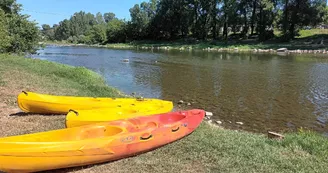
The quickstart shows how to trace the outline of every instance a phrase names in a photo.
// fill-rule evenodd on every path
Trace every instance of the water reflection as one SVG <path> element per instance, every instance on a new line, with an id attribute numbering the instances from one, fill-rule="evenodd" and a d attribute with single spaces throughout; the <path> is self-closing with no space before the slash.
<path id="1" fill-rule="evenodd" d="M 257 132 L 265 132 L 273 129 L 278 131 L 303 127 L 311 128 L 321 132 L 328 132 L 327 124 L 328 116 L 327 110 L 328 106 L 328 59 L 301 55 L 296 56 L 284 55 L 286 56 L 264 54 L 234 53 L 213 53 L 200 51 L 192 52 L 166 51 L 161 52 L 157 51 L 150 52 L 140 51 L 85 48 L 47 48 L 36 58 L 40 58 L 77 66 L 84 66 L 93 70 L 104 76 L 109 84 L 118 88 L 127 93 L 136 92 L 146 97 L 152 97 L 172 100 L 175 102 L 183 100 L 192 104 L 191 108 L 200 108 L 214 113 L 215 119 L 223 121 L 223 126 L 230 128 L 237 128 Z M 130 58 L 130 63 L 121 63 L 123 58 Z M 238 121 L 242 121 L 245 125 L 236 125 Z M 85 54 L 89 56 L 80 56 Z"/>

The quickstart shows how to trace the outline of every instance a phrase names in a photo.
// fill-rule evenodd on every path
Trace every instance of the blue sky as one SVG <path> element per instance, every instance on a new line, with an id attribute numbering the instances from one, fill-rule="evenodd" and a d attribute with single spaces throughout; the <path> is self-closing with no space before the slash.
<path id="1" fill-rule="evenodd" d="M 53 25 L 66 18 L 70 18 L 71 15 L 75 12 L 81 11 L 90 12 L 94 14 L 100 12 L 103 14 L 107 12 L 111 12 L 115 13 L 117 17 L 121 19 L 125 19 L 129 20 L 130 16 L 129 9 L 135 5 L 133 4 L 139 4 L 144 1 L 148 2 L 148 0 L 17 0 L 17 2 L 23 5 L 23 9 L 21 13 L 31 15 L 30 20 L 34 20 L 39 23 L 39 27 L 43 24 L 48 24 L 52 26 Z"/>

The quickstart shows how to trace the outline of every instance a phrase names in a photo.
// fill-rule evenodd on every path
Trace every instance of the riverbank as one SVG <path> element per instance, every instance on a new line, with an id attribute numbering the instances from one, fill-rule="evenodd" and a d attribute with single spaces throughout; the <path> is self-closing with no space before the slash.
<path id="1" fill-rule="evenodd" d="M 221 41 L 209 41 L 187 40 L 165 41 L 135 41 L 128 43 L 116 43 L 103 45 L 95 44 L 97 45 L 76 44 L 64 42 L 46 42 L 42 44 L 52 46 L 76 46 L 95 47 L 99 48 L 122 49 L 129 49 L 152 50 L 163 50 L 168 51 L 172 50 L 185 51 L 196 51 L 219 52 L 241 52 L 264 53 L 273 53 L 296 54 L 328 54 L 328 49 L 327 45 L 328 43 L 326 35 L 313 35 L 306 37 L 301 37 L 287 43 L 283 43 L 275 40 L 271 41 L 263 42 L 259 42 L 253 39 L 245 40 L 231 40 L 226 43 Z"/>
<path id="2" fill-rule="evenodd" d="M 251 44 L 244 43 L 232 44 L 234 43 L 227 44 L 221 43 L 217 43 L 203 42 L 195 44 L 191 44 L 175 42 L 169 42 L 163 43 L 165 42 L 155 43 L 137 43 L 139 42 L 131 43 L 120 43 L 101 45 L 72 44 L 68 43 L 53 42 L 49 43 L 45 43 L 45 45 L 50 46 L 75 46 L 94 47 L 99 48 L 122 49 L 129 49 L 152 50 L 164 50 L 168 51 L 172 50 L 185 51 L 196 51 L 219 52 L 241 52 L 264 53 L 273 53 L 296 54 L 328 54 L 327 46 L 323 44 L 316 45 L 306 44 L 289 44 L 269 43 L 265 44 L 259 43 L 249 43 Z"/>
<path id="3" fill-rule="evenodd" d="M 328 139 L 313 132 L 300 131 L 297 133 L 291 133 L 285 134 L 285 139 L 280 141 L 269 139 L 264 134 L 257 134 L 241 131 L 235 131 L 221 128 L 204 122 L 195 132 L 183 139 L 150 152 L 133 157 L 109 163 L 92 166 L 86 166 L 82 168 L 74 168 L 68 170 L 75 172 L 106 172 L 110 170 L 113 172 L 132 172 L 325 172 L 328 159 Z M 20 57 L 8 55 L 0 55 L 0 117 L 1 127 L 0 136 L 5 136 L 43 131 L 54 129 L 64 128 L 65 117 L 63 115 L 57 116 L 42 116 L 38 115 L 18 116 L 8 116 L 20 111 L 15 102 L 17 94 L 24 90 L 53 94 L 95 96 L 106 96 L 108 97 L 124 95 L 117 90 L 106 85 L 104 81 L 99 75 L 81 67 L 77 68 L 41 60 Z"/>

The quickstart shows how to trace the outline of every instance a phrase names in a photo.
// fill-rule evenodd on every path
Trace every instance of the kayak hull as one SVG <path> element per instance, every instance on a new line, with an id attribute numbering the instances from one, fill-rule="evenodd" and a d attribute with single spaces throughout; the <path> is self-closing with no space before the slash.
<path id="1" fill-rule="evenodd" d="M 193 132 L 200 124 L 205 114 L 203 110 L 194 109 L 196 110 L 173 112 L 162 114 L 114 121 L 64 129 L 19 136 L 0 138 L 0 170 L 7 172 L 32 172 L 72 167 L 108 162 L 149 151 L 180 139 Z"/>
<path id="2" fill-rule="evenodd" d="M 77 110 L 83 110 L 105 108 L 115 108 L 122 107 L 127 109 L 132 108 L 132 109 L 146 107 L 150 106 L 165 107 L 166 110 L 173 110 L 173 102 L 157 99 L 153 99 L 121 98 L 117 98 L 95 97 L 81 97 L 65 96 L 61 96 L 42 94 L 31 92 L 27 92 L 23 91 L 23 92 L 19 94 L 17 98 L 17 102 L 19 107 L 22 111 L 31 113 L 50 114 L 67 114 L 70 109 Z"/>
<path id="3" fill-rule="evenodd" d="M 69 128 L 86 125 L 105 122 L 118 120 L 122 119 L 126 119 L 143 116 L 150 116 L 156 114 L 166 113 L 171 111 L 173 107 L 173 105 L 169 102 L 163 102 L 162 105 L 154 105 L 146 107 L 144 106 L 138 106 L 141 108 L 136 107 L 127 109 L 119 108 L 106 108 L 102 109 L 80 110 L 70 110 L 66 116 L 66 127 Z"/>

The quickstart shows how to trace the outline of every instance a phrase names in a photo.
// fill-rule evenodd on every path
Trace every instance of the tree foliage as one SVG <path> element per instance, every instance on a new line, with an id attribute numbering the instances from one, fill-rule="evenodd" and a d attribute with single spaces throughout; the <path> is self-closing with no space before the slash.
<path id="1" fill-rule="evenodd" d="M 315 26 L 328 19 L 323 17 L 328 15 L 325 0 L 151 0 L 148 2 L 143 2 L 139 4 L 135 4 L 130 10 L 131 21 L 127 21 L 116 18 L 114 13 L 109 12 L 104 14 L 98 13 L 94 15 L 82 11 L 73 15 L 70 19 L 66 19 L 50 29 L 47 25 L 43 29 L 43 33 L 48 39 L 67 40 L 74 42 L 95 44 L 96 43 L 104 44 L 114 42 L 124 42 L 128 40 L 157 40 L 161 39 L 170 40 L 182 38 L 209 39 L 219 39 L 227 41 L 231 39 L 243 39 L 255 36 L 261 41 L 269 40 L 274 37 L 274 28 L 278 29 L 282 31 L 284 40 L 289 40 L 294 38 L 302 27 L 311 25 Z"/>
<path id="2" fill-rule="evenodd" d="M 21 9 L 21 5 L 15 2 L 17 0 L 2 0 L 0 3 L 0 53 L 7 52 L 12 52 L 17 53 L 24 52 L 33 53 L 36 51 L 39 38 L 39 30 L 35 23 L 28 20 L 29 16 L 20 14 Z"/>
<path id="3" fill-rule="evenodd" d="M 325 13 L 326 1 L 324 0 L 285 0 L 283 1 L 284 7 L 283 6 L 284 10 L 283 16 L 284 15 L 280 22 L 282 25 L 282 30 L 284 35 L 284 39 L 287 40 L 293 39 L 294 37 L 298 35 L 298 31 L 304 26 L 306 26 L 310 25 L 314 26 L 322 22 L 323 22 L 324 17 Z"/>

